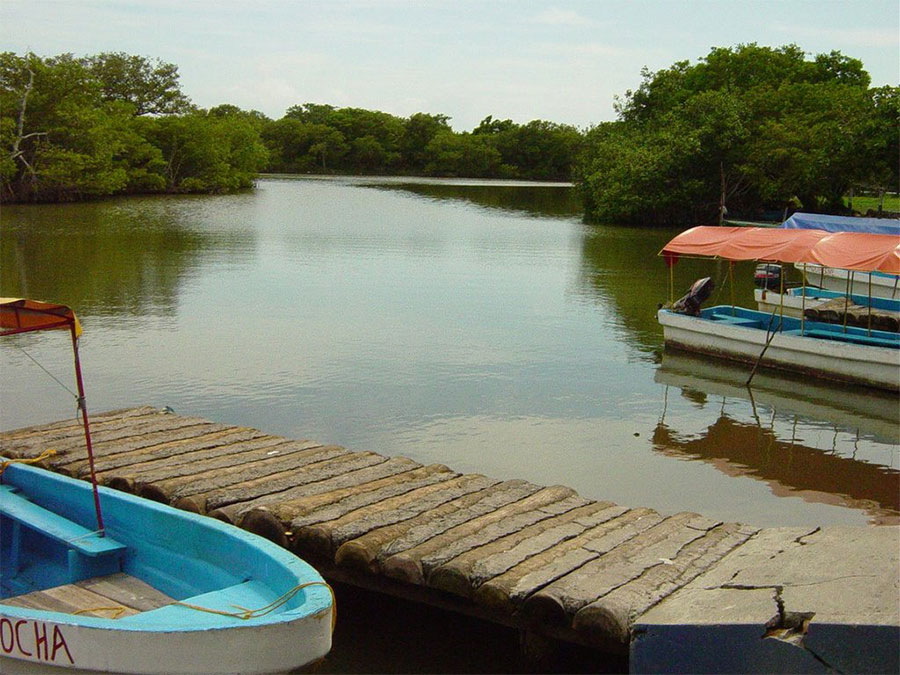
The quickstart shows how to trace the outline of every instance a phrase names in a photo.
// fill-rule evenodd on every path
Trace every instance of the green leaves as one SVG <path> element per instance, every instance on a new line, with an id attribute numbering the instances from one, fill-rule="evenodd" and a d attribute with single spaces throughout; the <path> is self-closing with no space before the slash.
<path id="1" fill-rule="evenodd" d="M 259 136 L 260 115 L 221 106 L 213 115 L 194 110 L 179 86 L 176 66 L 120 53 L 108 53 L 77 60 L 70 53 L 46 59 L 30 54 L 21 57 L 9 52 L 0 54 L 0 176 L 0 199 L 20 201 L 66 201 L 127 192 L 221 192 L 249 187 L 269 158 Z"/>
<path id="2" fill-rule="evenodd" d="M 809 60 L 795 44 L 773 49 L 752 44 L 729 48 L 715 48 L 694 66 L 682 61 L 656 73 L 642 71 L 643 83 L 617 103 L 620 122 L 602 125 L 587 135 L 585 150 L 575 171 L 584 198 L 589 219 L 644 224 L 688 224 L 716 222 L 722 200 L 729 211 L 751 217 L 766 210 L 779 210 L 799 203 L 806 210 L 841 209 L 841 197 L 853 185 L 896 184 L 897 94 L 890 89 L 868 90 L 869 79 L 860 62 L 834 51 Z"/>

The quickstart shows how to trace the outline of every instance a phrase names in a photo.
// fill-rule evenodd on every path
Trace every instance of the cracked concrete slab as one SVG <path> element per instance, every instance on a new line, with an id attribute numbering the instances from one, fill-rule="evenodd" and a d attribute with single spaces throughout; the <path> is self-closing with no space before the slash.
<path id="1" fill-rule="evenodd" d="M 642 615 L 635 623 L 631 651 L 631 672 L 900 672 L 900 527 L 835 527 L 831 528 L 773 528 L 763 530 L 725 557 L 714 567 Z"/>

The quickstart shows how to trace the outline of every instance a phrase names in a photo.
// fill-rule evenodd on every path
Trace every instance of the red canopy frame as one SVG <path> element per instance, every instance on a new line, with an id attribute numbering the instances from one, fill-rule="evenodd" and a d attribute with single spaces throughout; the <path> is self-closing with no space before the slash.
<path id="1" fill-rule="evenodd" d="M 660 252 L 671 266 L 679 256 L 723 258 L 732 261 L 753 261 L 791 263 L 807 263 L 854 271 L 877 272 L 900 275 L 900 236 L 855 232 L 829 232 L 811 229 L 803 230 L 751 227 L 698 226 L 675 236 Z"/>
<path id="2" fill-rule="evenodd" d="M 23 299 L 0 298 L 0 337 L 44 330 L 68 330 L 71 337 L 78 397 L 78 407 L 82 415 L 83 425 L 98 528 L 101 537 L 105 534 L 95 469 L 91 435 L 78 347 L 78 339 L 81 334 L 81 326 L 73 310 L 64 305 Z"/>

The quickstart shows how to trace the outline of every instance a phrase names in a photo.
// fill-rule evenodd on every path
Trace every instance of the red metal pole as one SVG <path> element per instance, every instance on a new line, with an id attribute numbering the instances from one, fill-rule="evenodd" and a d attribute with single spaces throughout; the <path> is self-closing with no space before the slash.
<path id="1" fill-rule="evenodd" d="M 92 486 L 99 533 L 101 537 L 105 535 L 105 530 L 102 517 L 98 488 L 95 471 L 91 437 L 81 369 L 77 341 L 76 327 L 74 320 L 70 327 L 72 339 L 76 379 L 78 394 L 78 406 L 81 410 Z"/>

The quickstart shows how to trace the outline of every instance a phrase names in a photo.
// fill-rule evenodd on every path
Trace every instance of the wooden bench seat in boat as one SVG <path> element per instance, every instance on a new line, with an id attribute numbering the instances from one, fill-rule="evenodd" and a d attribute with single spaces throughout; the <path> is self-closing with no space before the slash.
<path id="1" fill-rule="evenodd" d="M 853 333 L 815 329 L 804 330 L 804 335 L 810 337 L 874 346 L 893 348 L 900 348 L 900 341 L 893 339 L 876 336 L 864 335 Z M 800 334 L 799 329 L 795 334 Z"/>
<path id="2" fill-rule="evenodd" d="M 762 324 L 759 320 L 724 314 L 712 314 L 710 318 L 715 321 L 727 323 L 732 325 L 756 328 L 762 328 Z"/>
<path id="3" fill-rule="evenodd" d="M 10 569 L 2 572 L 5 577 L 14 577 L 20 568 L 20 547 L 22 539 L 22 528 L 26 528 L 57 542 L 67 549 L 68 559 L 68 581 L 73 582 L 103 574 L 108 574 L 119 571 L 121 557 L 128 548 L 111 538 L 89 529 L 39 505 L 32 502 L 10 485 L 0 485 L 0 516 L 10 519 L 12 525 L 8 534 L 10 538 Z"/>

